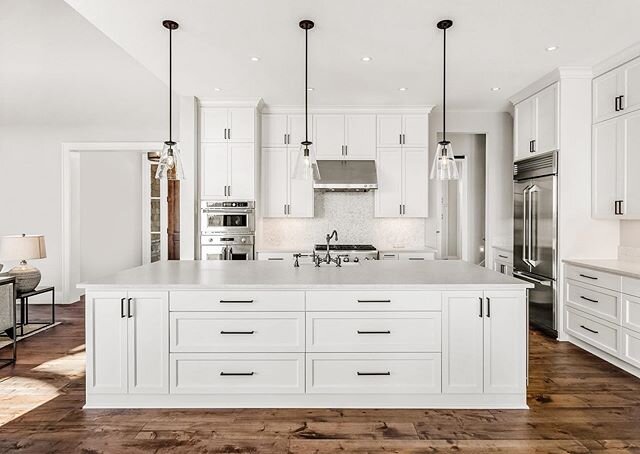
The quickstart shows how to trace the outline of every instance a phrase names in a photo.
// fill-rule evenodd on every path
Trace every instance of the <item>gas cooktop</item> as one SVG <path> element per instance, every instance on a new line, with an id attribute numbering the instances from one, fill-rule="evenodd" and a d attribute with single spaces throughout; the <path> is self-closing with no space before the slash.
<path id="1" fill-rule="evenodd" d="M 329 250 L 332 251 L 376 251 L 376 248 L 372 245 L 360 245 L 338 244 L 331 244 Z M 326 244 L 316 244 L 313 248 L 317 251 L 326 251 L 327 247 Z"/>

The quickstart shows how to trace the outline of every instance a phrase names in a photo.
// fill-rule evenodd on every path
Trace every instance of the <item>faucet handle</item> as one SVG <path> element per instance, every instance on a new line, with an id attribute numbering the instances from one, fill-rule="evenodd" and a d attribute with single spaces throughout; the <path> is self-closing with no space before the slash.
<path id="1" fill-rule="evenodd" d="M 336 266 L 337 267 L 341 267 L 341 264 L 342 260 L 340 256 L 338 255 L 337 255 L 335 260 Z"/>
<path id="2" fill-rule="evenodd" d="M 300 253 L 297 253 L 293 254 L 294 259 L 295 257 L 294 267 L 299 267 L 299 258 L 300 258 L 302 254 Z"/>

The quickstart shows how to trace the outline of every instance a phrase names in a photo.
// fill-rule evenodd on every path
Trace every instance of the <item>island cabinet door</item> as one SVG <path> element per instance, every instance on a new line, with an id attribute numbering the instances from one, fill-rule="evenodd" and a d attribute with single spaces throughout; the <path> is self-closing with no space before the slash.
<path id="1" fill-rule="evenodd" d="M 525 291 L 484 291 L 485 302 L 484 321 L 484 392 L 498 394 L 521 393 L 525 392 L 526 382 L 527 322 Z"/>
<path id="2" fill-rule="evenodd" d="M 152 393 L 157 394 L 168 393 L 169 387 L 168 381 L 169 367 L 169 349 L 168 292 L 150 292 L 129 292 L 127 296 L 128 344 L 128 393 Z"/>
<path id="3" fill-rule="evenodd" d="M 86 380 L 87 392 L 95 394 L 119 394 L 127 392 L 127 339 L 126 292 L 88 292 L 86 296 L 86 317 L 87 373 Z"/>
<path id="4" fill-rule="evenodd" d="M 443 393 L 471 394 L 483 392 L 483 295 L 482 291 L 443 292 Z"/>

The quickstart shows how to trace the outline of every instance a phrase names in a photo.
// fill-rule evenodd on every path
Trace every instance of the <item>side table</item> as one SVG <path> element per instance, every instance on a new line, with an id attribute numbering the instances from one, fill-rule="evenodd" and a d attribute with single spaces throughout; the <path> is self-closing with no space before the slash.
<path id="1" fill-rule="evenodd" d="M 51 325 L 55 323 L 55 289 L 52 285 L 51 287 L 40 287 L 28 292 L 18 292 L 17 297 L 20 301 L 20 322 L 19 326 L 20 330 L 20 336 L 24 336 L 24 325 L 29 324 L 29 310 L 28 306 L 29 298 L 38 295 L 50 292 L 51 294 L 51 319 L 48 321 L 43 321 L 31 322 L 34 323 L 43 324 L 42 328 Z"/>

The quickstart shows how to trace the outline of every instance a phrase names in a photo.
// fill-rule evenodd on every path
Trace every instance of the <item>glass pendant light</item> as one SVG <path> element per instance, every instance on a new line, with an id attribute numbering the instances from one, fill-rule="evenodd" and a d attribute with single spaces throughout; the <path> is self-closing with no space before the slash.
<path id="1" fill-rule="evenodd" d="M 308 31 L 314 27 L 314 23 L 310 20 L 303 20 L 298 24 L 305 32 L 305 140 L 301 142 L 300 148 L 296 160 L 293 177 L 294 179 L 307 180 L 320 180 L 315 153 L 312 142 L 308 139 L 308 48 Z"/>
<path id="2" fill-rule="evenodd" d="M 443 66 L 443 138 L 438 144 L 431 169 L 430 178 L 438 180 L 455 180 L 459 179 L 458 169 L 450 142 L 446 140 L 446 30 L 454 24 L 451 20 L 443 20 L 437 23 L 437 28 L 443 30 L 444 35 Z"/>
<path id="3" fill-rule="evenodd" d="M 172 135 L 172 31 L 178 29 L 179 26 L 177 22 L 170 20 L 165 20 L 162 23 L 165 28 L 169 30 L 169 138 L 164 144 L 159 160 L 155 177 L 157 179 L 181 180 L 185 179 L 180 150 L 177 142 L 173 140 Z"/>

